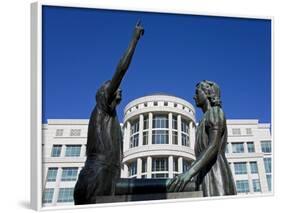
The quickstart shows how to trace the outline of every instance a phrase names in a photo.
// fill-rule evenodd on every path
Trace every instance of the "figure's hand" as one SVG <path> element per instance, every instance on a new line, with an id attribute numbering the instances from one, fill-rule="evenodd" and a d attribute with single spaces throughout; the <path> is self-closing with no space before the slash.
<path id="1" fill-rule="evenodd" d="M 169 182 L 167 187 L 169 192 L 180 192 L 184 191 L 184 190 L 187 185 L 191 180 L 192 177 L 191 176 L 189 172 L 184 172 L 186 173 L 181 174 L 174 178 L 169 181 L 171 182 Z"/>
<path id="2" fill-rule="evenodd" d="M 141 25 L 141 24 L 140 20 L 139 20 L 136 25 L 135 28 L 134 32 L 134 36 L 139 40 L 141 36 L 145 35 L 144 34 L 144 29 Z"/>

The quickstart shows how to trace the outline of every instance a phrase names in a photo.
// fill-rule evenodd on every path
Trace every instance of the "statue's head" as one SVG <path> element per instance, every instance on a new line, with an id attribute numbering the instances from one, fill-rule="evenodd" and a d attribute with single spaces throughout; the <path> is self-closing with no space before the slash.
<path id="1" fill-rule="evenodd" d="M 122 91 L 119 87 L 117 90 L 114 95 L 114 97 L 111 103 L 107 103 L 108 97 L 107 91 L 111 81 L 109 80 L 108 80 L 99 88 L 96 94 L 96 101 L 98 106 L 103 109 L 109 112 L 115 110 L 115 107 L 121 102 L 122 96 Z M 110 104 L 110 107 L 107 106 Z"/>
<path id="2" fill-rule="evenodd" d="M 211 106 L 217 106 L 221 107 L 220 93 L 220 89 L 218 85 L 214 82 L 206 80 L 203 80 L 196 85 L 196 93 L 194 97 L 195 102 L 198 107 L 202 106 L 206 100 L 207 99 L 210 103 Z"/>

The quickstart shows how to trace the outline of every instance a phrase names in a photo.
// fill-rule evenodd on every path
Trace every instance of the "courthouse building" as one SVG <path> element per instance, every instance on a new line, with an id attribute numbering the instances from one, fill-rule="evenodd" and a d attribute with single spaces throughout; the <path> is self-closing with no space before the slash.
<path id="1" fill-rule="evenodd" d="M 196 123 L 195 116 L 195 109 L 189 102 L 177 97 L 165 94 L 155 94 L 135 99 L 126 106 L 124 111 L 123 132 L 124 153 L 123 164 L 123 168 L 121 172 L 121 177 L 126 178 L 171 178 L 187 170 L 195 159 L 194 151 Z M 79 173 L 83 166 L 86 159 L 85 151 L 86 149 L 88 120 L 84 119 L 49 119 L 47 123 L 43 125 L 43 206 L 68 205 L 73 205 L 73 190 Z M 228 143 L 226 153 L 234 178 L 237 190 L 239 194 L 262 194 L 271 192 L 272 174 L 271 158 L 272 159 L 270 124 L 262 124 L 255 120 L 227 120 L 228 136 Z"/>

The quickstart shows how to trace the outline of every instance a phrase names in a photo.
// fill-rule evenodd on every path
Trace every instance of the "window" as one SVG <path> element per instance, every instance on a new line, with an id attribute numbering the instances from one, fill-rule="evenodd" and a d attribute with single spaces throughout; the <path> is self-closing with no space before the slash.
<path id="1" fill-rule="evenodd" d="M 244 147 L 243 143 L 233 143 L 232 146 L 232 152 L 235 153 L 244 153 Z"/>
<path id="2" fill-rule="evenodd" d="M 164 106 L 168 106 L 168 102 L 164 102 Z"/>
<path id="3" fill-rule="evenodd" d="M 143 145 L 147 145 L 148 143 L 148 133 L 149 132 L 145 131 L 143 133 Z"/>
<path id="4" fill-rule="evenodd" d="M 168 117 L 165 115 L 156 115 L 155 117 L 154 115 L 153 122 L 153 128 L 168 128 Z"/>
<path id="5" fill-rule="evenodd" d="M 145 115 L 144 118 L 144 127 L 143 128 L 144 130 L 149 128 L 149 120 L 148 115 Z"/>
<path id="6" fill-rule="evenodd" d="M 78 170 L 78 168 L 74 167 L 72 168 L 63 168 L 62 175 L 62 176 L 61 180 L 64 181 L 76 181 Z"/>
<path id="7" fill-rule="evenodd" d="M 156 106 L 158 105 L 158 102 L 155 101 L 154 103 L 153 101 L 153 105 Z"/>
<path id="8" fill-rule="evenodd" d="M 137 120 L 133 122 L 131 126 L 131 134 L 133 134 L 139 131 L 139 121 Z"/>
<path id="9" fill-rule="evenodd" d="M 152 171 L 168 171 L 168 159 L 166 158 L 156 158 L 152 160 Z"/>
<path id="10" fill-rule="evenodd" d="M 175 158 L 174 156 L 173 163 L 173 171 L 178 172 L 178 158 Z"/>
<path id="11" fill-rule="evenodd" d="M 271 173 L 271 158 L 264 158 L 264 164 L 266 172 L 267 173 Z"/>
<path id="12" fill-rule="evenodd" d="M 241 130 L 238 128 L 233 128 L 232 130 L 232 134 L 235 135 L 241 135 Z"/>
<path id="13" fill-rule="evenodd" d="M 146 102 L 144 103 L 144 107 L 147 107 L 148 106 Z"/>
<path id="14" fill-rule="evenodd" d="M 261 141 L 261 144 L 262 152 L 267 153 L 271 153 L 271 141 Z"/>
<path id="15" fill-rule="evenodd" d="M 72 188 L 60 188 L 59 191 L 58 202 L 73 202 L 73 195 L 74 189 Z"/>
<path id="16" fill-rule="evenodd" d="M 177 116 L 173 116 L 172 119 L 172 129 L 178 130 L 177 129 Z"/>
<path id="17" fill-rule="evenodd" d="M 176 108 L 177 107 L 177 103 L 174 103 L 174 107 Z"/>
<path id="18" fill-rule="evenodd" d="M 178 144 L 178 135 L 177 131 L 172 131 L 172 144 Z"/>
<path id="19" fill-rule="evenodd" d="M 146 159 L 142 159 L 142 171 L 143 173 L 147 172 L 147 160 Z"/>
<path id="20" fill-rule="evenodd" d="M 61 153 L 61 151 L 62 145 L 53 145 L 52 150 L 51 156 L 54 157 L 60 157 Z"/>
<path id="21" fill-rule="evenodd" d="M 66 149 L 65 154 L 66 157 L 79 157 L 80 155 L 81 149 L 81 145 L 66 145 Z"/>
<path id="22" fill-rule="evenodd" d="M 80 136 L 81 133 L 81 129 L 71 129 L 70 134 L 70 136 Z"/>
<path id="23" fill-rule="evenodd" d="M 55 182 L 56 180 L 58 168 L 49 168 L 48 170 L 47 177 L 47 181 L 50 182 Z"/>
<path id="24" fill-rule="evenodd" d="M 189 147 L 190 145 L 189 140 L 189 136 L 187 134 L 183 133 L 182 134 L 182 146 L 186 146 Z"/>
<path id="25" fill-rule="evenodd" d="M 188 123 L 184 120 L 182 120 L 181 125 L 181 131 L 185 133 L 188 133 Z"/>
<path id="26" fill-rule="evenodd" d="M 47 188 L 44 190 L 43 197 L 43 203 L 52 203 L 53 196 L 54 192 L 54 189 L 52 188 Z"/>
<path id="27" fill-rule="evenodd" d="M 138 146 L 139 138 L 139 134 L 138 133 L 133 135 L 130 137 L 130 148 L 137 147 Z"/>
<path id="28" fill-rule="evenodd" d="M 153 130 L 152 133 L 152 144 L 168 144 L 168 131 L 166 130 Z"/>
<path id="29" fill-rule="evenodd" d="M 248 153 L 254 153 L 255 151 L 254 143 L 252 142 L 247 142 L 247 145 Z"/>
<path id="30" fill-rule="evenodd" d="M 225 147 L 225 153 L 229 153 L 229 149 L 228 148 L 229 144 L 227 143 Z"/>
<path id="31" fill-rule="evenodd" d="M 254 179 L 252 180 L 253 186 L 253 191 L 256 192 L 261 192 L 261 188 L 259 179 Z"/>
<path id="32" fill-rule="evenodd" d="M 237 180 L 236 183 L 236 188 L 238 193 L 249 192 L 249 184 L 248 180 Z"/>
<path id="33" fill-rule="evenodd" d="M 56 132 L 56 136 L 63 136 L 63 129 L 57 129 Z"/>
<path id="34" fill-rule="evenodd" d="M 183 160 L 183 172 L 189 171 L 187 170 L 190 168 L 190 164 L 187 160 Z"/>
<path id="35" fill-rule="evenodd" d="M 137 162 L 136 161 L 132 162 L 129 166 L 129 176 L 132 176 L 137 174 Z"/>
<path id="36" fill-rule="evenodd" d="M 272 180 L 271 182 L 272 177 L 271 174 L 267 174 L 266 177 L 267 178 L 268 190 L 271 191 L 272 190 L 271 188 L 271 184 Z"/>
<path id="37" fill-rule="evenodd" d="M 250 162 L 251 173 L 254 174 L 258 174 L 258 169 L 257 162 Z"/>
<path id="38" fill-rule="evenodd" d="M 252 135 L 252 129 L 250 128 L 246 128 L 246 134 L 248 135 Z"/>
<path id="39" fill-rule="evenodd" d="M 247 174 L 247 169 L 246 162 L 235 162 L 234 164 L 235 174 Z"/>

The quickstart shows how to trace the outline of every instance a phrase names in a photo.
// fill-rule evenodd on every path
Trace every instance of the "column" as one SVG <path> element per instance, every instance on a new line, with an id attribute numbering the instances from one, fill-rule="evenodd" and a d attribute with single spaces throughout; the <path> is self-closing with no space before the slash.
<path id="1" fill-rule="evenodd" d="M 172 142 L 172 113 L 169 113 L 168 116 L 168 121 L 169 135 L 169 143 L 171 146 Z"/>
<path id="2" fill-rule="evenodd" d="M 66 144 L 62 145 L 60 156 L 61 157 L 65 157 L 66 149 L 66 145 L 64 145 Z"/>
<path id="3" fill-rule="evenodd" d="M 244 153 L 248 153 L 248 149 L 247 144 L 245 141 L 243 144 L 244 149 Z"/>
<path id="4" fill-rule="evenodd" d="M 168 176 L 169 178 L 173 178 L 173 156 L 169 156 L 168 161 L 168 173 L 169 171 Z"/>
<path id="5" fill-rule="evenodd" d="M 180 174 L 183 173 L 183 157 L 179 157 L 178 160 L 178 171 Z"/>
<path id="6" fill-rule="evenodd" d="M 195 128 L 193 124 L 193 121 L 190 121 L 189 124 L 189 134 L 190 148 L 194 150 L 195 140 Z"/>
<path id="7" fill-rule="evenodd" d="M 56 187 L 54 188 L 53 201 L 55 203 L 57 203 L 59 196 L 59 192 L 60 186 L 59 188 L 62 176 L 62 168 L 58 168 L 56 183 Z"/>
<path id="8" fill-rule="evenodd" d="M 152 174 L 152 157 L 148 156 L 150 157 L 147 157 L 147 178 L 151 178 Z"/>
<path id="9" fill-rule="evenodd" d="M 178 145 L 180 145 L 181 147 L 182 143 L 182 139 L 181 128 L 181 115 L 178 115 L 177 118 L 177 123 L 178 137 Z"/>
<path id="10" fill-rule="evenodd" d="M 148 145 L 151 145 L 152 143 L 152 129 L 153 115 L 152 113 L 149 113 L 149 118 L 148 133 Z"/>
<path id="11" fill-rule="evenodd" d="M 80 157 L 86 157 L 86 144 L 82 144 L 81 148 Z"/>
<path id="12" fill-rule="evenodd" d="M 249 184 L 249 192 L 253 193 L 251 192 L 255 191 L 253 189 L 252 176 L 251 171 L 250 164 L 251 163 L 247 162 L 246 161 L 247 173 Z"/>
<path id="13" fill-rule="evenodd" d="M 139 146 L 142 146 L 143 144 L 143 130 L 144 122 L 144 118 L 143 114 L 140 114 L 139 119 Z"/>
<path id="14" fill-rule="evenodd" d="M 262 157 L 257 160 L 258 171 L 259 177 L 260 182 L 261 190 L 262 193 L 269 192 L 267 182 L 266 173 L 264 165 L 264 161 Z"/>
<path id="15" fill-rule="evenodd" d="M 126 132 L 126 138 L 124 142 L 124 151 L 127 151 L 129 148 L 130 141 L 131 131 L 131 125 L 129 121 L 127 121 Z"/>
<path id="16" fill-rule="evenodd" d="M 128 178 L 128 165 L 125 163 L 123 163 L 123 169 L 121 171 L 121 178 Z"/>
<path id="17" fill-rule="evenodd" d="M 141 158 L 137 158 L 137 178 L 141 178 L 142 168 L 142 159 Z"/>

